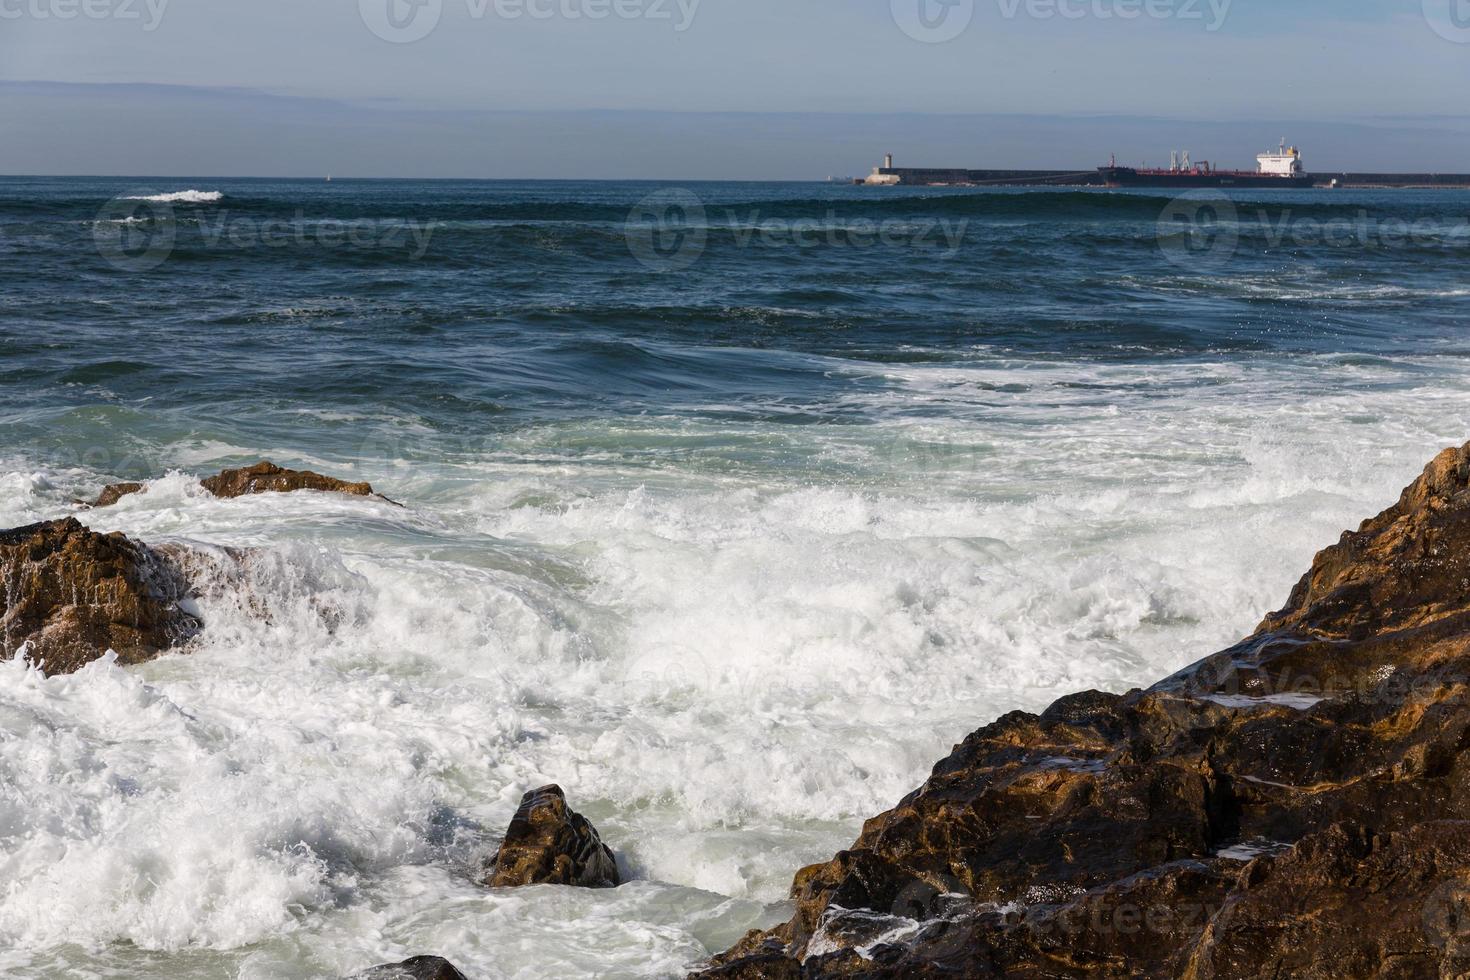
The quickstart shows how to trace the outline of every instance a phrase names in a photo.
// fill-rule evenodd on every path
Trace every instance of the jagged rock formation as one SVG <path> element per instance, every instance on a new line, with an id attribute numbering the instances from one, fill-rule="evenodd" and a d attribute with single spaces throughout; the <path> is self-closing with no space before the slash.
<path id="1" fill-rule="evenodd" d="M 214 495 L 223 498 L 236 498 L 241 496 L 271 492 L 293 492 L 299 490 L 311 490 L 342 493 L 359 496 L 375 496 L 372 486 L 365 482 L 351 483 L 309 471 L 297 471 L 281 468 L 266 460 L 248 467 L 223 471 L 218 475 L 201 480 L 201 484 Z"/>
<path id="2" fill-rule="evenodd" d="M 387 498 L 374 492 L 370 484 L 365 482 L 351 483 L 309 471 L 298 471 L 282 468 L 268 461 L 263 461 L 248 467 L 225 470 L 201 481 L 201 485 L 216 497 L 229 498 L 272 492 L 286 493 L 301 490 L 313 490 L 376 498 L 391 503 Z M 91 507 L 103 507 L 113 505 L 124 496 L 146 490 L 145 485 L 137 483 L 122 483 L 106 486 Z"/>
<path id="3" fill-rule="evenodd" d="M 591 823 L 568 807 L 562 788 L 552 785 L 525 794 L 485 880 L 490 887 L 515 887 L 538 884 L 566 885 L 599 888 L 617 887 L 621 882 L 613 855 Z"/>
<path id="4" fill-rule="evenodd" d="M 107 507 L 117 503 L 122 497 L 142 492 L 147 488 L 141 483 L 129 482 L 107 485 L 102 491 L 98 497 L 90 506 L 94 508 Z"/>
<path id="5" fill-rule="evenodd" d="M 447 960 L 436 956 L 417 956 L 396 964 L 388 964 L 374 967 L 353 976 L 348 980 L 468 980 L 465 976 Z"/>
<path id="6" fill-rule="evenodd" d="M 1120 696 L 1091 692 L 1064 698 L 1041 715 L 1013 713 L 971 735 L 897 808 L 868 822 L 853 848 L 796 875 L 794 918 L 774 930 L 752 933 L 698 976 L 728 980 L 915 977 L 1406 978 L 1470 977 L 1470 450 L 1469 446 L 1441 454 L 1391 508 L 1320 554 L 1287 603 L 1248 639 L 1147 690 Z"/>
<path id="7" fill-rule="evenodd" d="M 74 672 L 112 648 L 123 663 L 140 663 L 196 634 L 202 624 L 178 605 L 189 592 L 177 559 L 165 551 L 148 548 L 120 534 L 98 535 L 71 518 L 0 532 L 0 654 L 9 657 L 27 643 L 27 658 L 52 675 Z"/>

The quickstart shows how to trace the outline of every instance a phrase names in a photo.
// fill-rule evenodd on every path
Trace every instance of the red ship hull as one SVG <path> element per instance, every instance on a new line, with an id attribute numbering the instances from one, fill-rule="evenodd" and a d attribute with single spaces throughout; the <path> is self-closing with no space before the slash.
<path id="1" fill-rule="evenodd" d="M 1142 170 L 1125 167 L 1109 166 L 1099 168 L 1100 179 L 1107 187 L 1219 188 L 1242 187 L 1256 189 L 1305 189 L 1316 186 L 1316 178 L 1308 174 L 1281 175 L 1242 171 L 1170 170 Z"/>

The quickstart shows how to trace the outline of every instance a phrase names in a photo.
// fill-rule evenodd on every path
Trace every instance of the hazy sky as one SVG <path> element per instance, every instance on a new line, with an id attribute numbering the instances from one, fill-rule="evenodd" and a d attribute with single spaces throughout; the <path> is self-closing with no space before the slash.
<path id="1" fill-rule="evenodd" d="M 0 171 L 314 174 L 333 164 L 344 175 L 613 176 L 653 166 L 650 176 L 822 176 L 864 170 L 889 148 L 908 162 L 939 165 L 1095 165 L 1087 160 L 1031 159 L 1080 138 L 1078 155 L 1117 142 L 1090 117 L 1105 115 L 1158 120 L 1132 137 L 1149 145 L 1112 145 L 1121 158 L 1166 154 L 1190 134 L 1195 155 L 1244 165 L 1286 125 L 1317 127 L 1332 167 L 1381 166 L 1384 157 L 1403 160 L 1398 168 L 1466 169 L 1466 83 L 1470 82 L 1470 0 L 0 0 Z M 1356 124 L 1397 125 L 1404 147 L 1369 139 L 1361 151 L 1380 163 L 1335 155 L 1350 154 Z M 904 120 L 908 114 L 961 114 L 990 120 L 990 133 L 955 134 L 953 119 Z M 1227 121 L 1249 145 L 1209 145 L 1200 121 Z M 807 132 L 844 145 L 843 153 L 800 152 Z M 1034 141 L 1024 122 L 996 117 L 1039 117 Z M 929 159 L 931 153 L 967 152 L 966 159 Z"/>

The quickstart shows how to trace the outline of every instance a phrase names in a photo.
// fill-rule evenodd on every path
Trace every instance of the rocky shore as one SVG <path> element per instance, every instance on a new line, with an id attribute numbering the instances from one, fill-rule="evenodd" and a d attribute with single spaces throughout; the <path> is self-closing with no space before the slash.
<path id="1" fill-rule="evenodd" d="M 946 977 L 1368 978 L 1470 977 L 1470 451 L 1470 445 L 1442 453 L 1391 507 L 1319 554 L 1284 606 L 1246 639 L 1143 691 L 1069 695 L 1038 715 L 1014 712 L 972 733 L 893 809 L 868 821 L 853 847 L 795 875 L 791 920 L 747 937 L 692 976 L 706 980 Z M 181 547 L 152 547 L 119 534 L 101 535 L 71 518 L 0 532 L 0 652 L 20 651 L 50 674 L 73 671 L 111 650 L 127 665 L 179 646 L 208 627 L 192 609 L 199 556 Z M 612 851 L 555 785 L 527 793 L 481 883 L 493 888 L 550 885 L 613 888 L 622 880 Z M 266 464 L 203 481 L 218 495 L 315 489 L 370 495 L 373 489 Z M 459 970 L 438 957 L 418 957 L 359 976 L 459 979 Z M 121 485 L 104 492 L 97 505 L 136 491 Z"/>
<path id="2" fill-rule="evenodd" d="M 1470 447 L 1443 452 L 1392 507 L 1320 554 L 1282 609 L 1241 642 L 1150 688 L 1121 695 L 1088 692 L 1065 698 L 1040 715 L 1013 713 L 971 734 L 898 807 L 869 821 L 853 847 L 797 874 L 792 890 L 796 914 L 777 929 L 752 933 L 696 976 L 708 980 L 937 977 L 1398 978 L 1470 977 L 1470 587 Z"/>
<path id="3" fill-rule="evenodd" d="M 71 518 L 0 532 L 0 654 L 8 658 L 24 645 L 29 659 L 51 674 L 71 673 L 112 649 L 124 664 L 142 662 L 196 635 L 203 624 L 183 607 L 190 591 L 178 550 L 149 548 L 120 534 L 99 535 Z"/>
<path id="4" fill-rule="evenodd" d="M 232 579 L 251 553 L 227 548 L 207 552 L 176 545 L 150 546 L 119 533 L 99 534 L 71 517 L 0 532 L 0 655 L 9 658 L 22 651 L 31 664 L 49 676 L 72 673 L 112 652 L 124 666 L 142 663 L 175 648 L 181 648 L 206 628 L 192 600 Z M 493 889 L 546 885 L 615 889 L 622 881 L 614 856 L 590 821 L 569 807 L 562 787 L 551 785 L 526 793 L 480 883 Z M 351 483 L 308 471 L 293 471 L 265 462 L 200 480 L 204 489 L 221 498 L 309 490 L 372 497 L 391 504 L 367 483 Z M 448 959 L 426 955 L 366 969 L 351 980 L 466 980 Z M 128 483 L 107 486 L 89 508 L 110 506 L 129 495 L 147 492 L 146 484 Z"/>
<path id="5" fill-rule="evenodd" d="M 50 675 L 71 673 L 112 650 L 123 664 L 138 664 L 185 643 L 205 627 L 191 608 L 204 579 L 218 579 L 223 570 L 220 554 L 233 561 L 245 557 L 243 552 L 225 550 L 215 555 L 175 545 L 151 546 L 118 534 L 98 535 L 72 517 L 4 531 L 0 531 L 0 656 L 9 657 L 25 646 L 28 659 Z M 199 482 L 211 494 L 226 499 L 261 493 L 285 493 L 307 490 L 371 497 L 390 503 L 367 483 L 351 483 L 308 471 L 288 470 L 266 461 L 244 468 L 227 470 Z M 109 507 L 128 495 L 147 492 L 144 483 L 123 483 L 106 486 L 90 508 Z"/>

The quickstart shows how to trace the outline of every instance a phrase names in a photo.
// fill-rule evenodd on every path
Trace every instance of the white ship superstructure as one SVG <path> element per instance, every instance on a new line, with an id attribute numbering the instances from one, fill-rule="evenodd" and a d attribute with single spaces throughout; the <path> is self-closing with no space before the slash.
<path id="1" fill-rule="evenodd" d="M 1304 173 L 1300 152 L 1296 146 L 1287 147 L 1283 138 L 1278 151 L 1265 153 L 1258 156 L 1259 173 L 1283 176 L 1292 176 Z"/>

